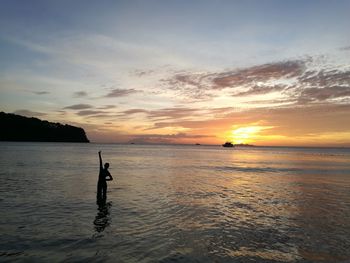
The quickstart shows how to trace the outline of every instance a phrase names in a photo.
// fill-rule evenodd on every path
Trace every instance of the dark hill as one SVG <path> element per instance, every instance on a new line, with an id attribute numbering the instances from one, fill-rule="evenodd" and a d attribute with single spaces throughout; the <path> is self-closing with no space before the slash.
<path id="1" fill-rule="evenodd" d="M 15 114 L 11 114 L 0 112 L 0 141 L 20 141 L 55 142 L 89 142 L 84 130 L 78 127 L 45 121 L 35 118 L 29 118 Z"/>

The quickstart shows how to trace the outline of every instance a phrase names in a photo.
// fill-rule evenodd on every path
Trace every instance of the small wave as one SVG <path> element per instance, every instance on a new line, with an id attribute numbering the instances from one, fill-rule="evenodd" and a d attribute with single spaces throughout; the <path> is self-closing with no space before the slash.
<path id="1" fill-rule="evenodd" d="M 0 257 L 9 257 L 18 256 L 24 253 L 23 251 L 13 252 L 1 252 L 0 250 Z"/>
<path id="2" fill-rule="evenodd" d="M 207 168 L 225 172 L 229 172 L 234 171 L 246 173 L 297 173 L 308 174 L 312 174 L 319 173 L 317 174 L 332 173 L 338 173 L 336 174 L 349 173 L 350 171 L 348 170 L 341 170 L 319 169 L 314 169 L 292 168 L 287 168 L 265 167 L 250 167 L 230 166 L 217 166 L 213 167 L 207 167 Z"/>
<path id="3" fill-rule="evenodd" d="M 269 172 L 267 173 L 280 172 L 296 172 L 301 171 L 301 169 L 293 168 L 282 168 L 264 167 L 259 167 L 261 168 L 253 167 L 249 167 L 231 166 L 218 166 L 214 167 L 215 170 L 226 171 L 230 171 L 249 172 L 260 173 L 264 173 Z"/>

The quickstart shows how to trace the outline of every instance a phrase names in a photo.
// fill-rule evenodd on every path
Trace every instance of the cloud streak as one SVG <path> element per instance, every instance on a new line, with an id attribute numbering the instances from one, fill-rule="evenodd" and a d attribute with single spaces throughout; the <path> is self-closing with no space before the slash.
<path id="1" fill-rule="evenodd" d="M 282 85 L 274 85 L 270 86 L 266 85 L 256 85 L 251 88 L 245 91 L 234 93 L 231 95 L 236 96 L 243 96 L 259 95 L 266 94 L 272 92 L 279 92 L 284 90 L 288 86 Z"/>
<path id="2" fill-rule="evenodd" d="M 25 109 L 19 109 L 21 110 L 17 110 L 12 113 L 28 117 L 41 117 L 47 115 L 46 113 L 38 112 Z"/>
<path id="3" fill-rule="evenodd" d="M 79 110 L 93 108 L 93 106 L 89 104 L 76 104 L 69 106 L 63 108 L 66 109 Z"/>
<path id="4" fill-rule="evenodd" d="M 76 91 L 78 92 L 74 92 L 73 95 L 74 98 L 83 98 L 88 96 L 88 93 L 85 91 Z"/>
<path id="5" fill-rule="evenodd" d="M 94 110 L 80 110 L 82 111 L 78 111 L 77 114 L 77 115 L 82 116 L 88 116 L 93 115 L 102 114 L 106 113 L 104 111 Z M 102 117 L 101 115 L 100 117 Z"/>
<path id="6" fill-rule="evenodd" d="M 118 113 L 118 116 L 125 116 L 123 117 L 131 116 L 137 114 L 142 114 L 146 116 L 150 121 L 163 121 L 170 120 L 193 119 L 199 119 L 223 116 L 233 111 L 233 107 L 213 108 L 203 108 L 203 109 L 187 107 L 175 107 L 171 108 L 163 108 L 156 110 L 136 109 L 132 109 L 124 111 Z"/>
<path id="7" fill-rule="evenodd" d="M 43 95 L 50 94 L 50 92 L 46 91 L 36 91 L 38 92 L 33 92 L 34 94 L 39 95 Z"/>
<path id="8" fill-rule="evenodd" d="M 122 97 L 141 92 L 141 91 L 133 89 L 113 89 L 107 94 L 103 97 L 109 98 Z"/>

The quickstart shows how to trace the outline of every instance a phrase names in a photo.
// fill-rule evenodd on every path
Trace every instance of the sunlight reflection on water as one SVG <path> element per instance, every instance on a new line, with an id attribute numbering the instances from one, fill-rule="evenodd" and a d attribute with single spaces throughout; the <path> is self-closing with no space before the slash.
<path id="1" fill-rule="evenodd" d="M 0 203 L 2 211 L 0 246 L 0 261 L 28 260 L 37 261 L 49 261 L 154 262 L 214 262 L 250 262 L 333 262 L 350 260 L 350 151 L 345 149 L 261 148 L 247 148 L 225 149 L 221 147 L 193 146 L 156 146 L 34 143 L 1 143 L 2 152 L 0 160 Z M 107 204 L 97 205 L 95 198 L 98 165 L 97 152 L 101 149 L 105 160 L 111 163 L 110 170 L 115 180 L 109 183 Z"/>

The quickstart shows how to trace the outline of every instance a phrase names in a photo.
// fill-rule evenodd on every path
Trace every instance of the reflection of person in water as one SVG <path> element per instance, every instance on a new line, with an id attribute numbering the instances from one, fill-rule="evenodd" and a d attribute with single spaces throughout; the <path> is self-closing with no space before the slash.
<path id="1" fill-rule="evenodd" d="M 101 151 L 98 152 L 99 156 L 99 160 L 100 166 L 99 177 L 97 187 L 97 200 L 106 200 L 107 196 L 107 182 L 105 181 L 110 181 L 114 179 L 112 177 L 108 170 L 109 166 L 109 163 L 105 163 L 103 168 L 102 162 Z"/>
<path id="2" fill-rule="evenodd" d="M 110 225 L 110 209 L 112 205 L 110 202 L 106 203 L 104 201 L 100 201 L 98 204 L 98 210 L 97 214 L 93 223 L 96 232 L 103 232 L 106 227 Z"/>

